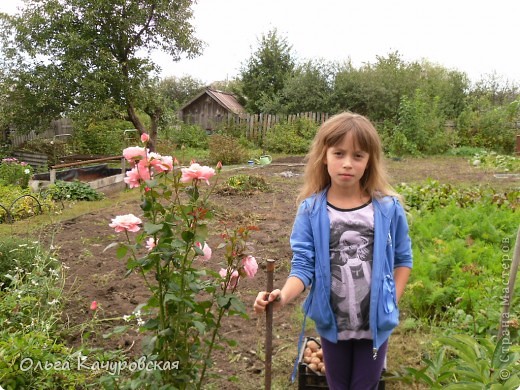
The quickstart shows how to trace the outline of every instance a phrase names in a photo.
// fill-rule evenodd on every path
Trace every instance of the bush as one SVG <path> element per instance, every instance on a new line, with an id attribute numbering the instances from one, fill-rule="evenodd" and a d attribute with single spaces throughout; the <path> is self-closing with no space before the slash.
<path id="1" fill-rule="evenodd" d="M 468 146 L 461 146 L 459 147 L 453 148 L 447 151 L 446 155 L 454 156 L 473 157 L 474 155 L 485 152 L 485 150 L 481 148 Z"/>
<path id="2" fill-rule="evenodd" d="M 27 188 L 29 181 L 32 176 L 33 170 L 31 166 L 24 162 L 20 162 L 15 158 L 13 157 L 3 158 L 0 164 L 0 185 L 17 185 L 23 188 Z"/>
<path id="3" fill-rule="evenodd" d="M 461 113 L 457 119 L 457 129 L 463 145 L 483 148 L 489 150 L 494 150 L 501 153 L 510 154 L 514 152 L 515 143 L 517 131 L 514 124 L 518 115 L 519 106 L 519 102 L 514 102 L 507 106 L 494 107 L 484 99 L 475 104 L 475 107 L 468 107 Z"/>
<path id="4" fill-rule="evenodd" d="M 11 145 L 3 143 L 5 144 L 0 143 L 0 159 L 2 159 L 8 157 L 12 154 L 12 150 Z"/>
<path id="5" fill-rule="evenodd" d="M 63 330 L 63 325 L 60 321 L 63 280 L 59 262 L 34 242 L 11 237 L 0 241 L 0 278 L 5 283 L 0 290 L 0 354 L 0 370 L 1 386 L 7 389 L 60 389 L 83 388 L 88 377 L 85 372 L 76 369 L 60 370 L 49 369 L 45 364 L 66 364 L 75 369 L 78 357 L 57 337 L 59 331 Z M 41 363 L 41 368 L 36 367 Z"/>
<path id="6" fill-rule="evenodd" d="M 396 154 L 413 154 L 422 153 L 430 155 L 444 153 L 451 147 L 457 144 L 458 140 L 455 132 L 450 129 L 445 128 L 445 118 L 442 113 L 440 102 L 438 96 L 432 99 L 423 92 L 417 89 L 412 99 L 405 96 L 400 100 L 398 122 L 389 141 L 395 143 L 390 148 Z"/>
<path id="7" fill-rule="evenodd" d="M 50 185 L 48 189 L 48 193 L 53 200 L 89 201 L 94 201 L 103 199 L 104 195 L 91 187 L 86 183 L 78 181 L 69 182 L 57 180 L 54 184 Z"/>
<path id="8" fill-rule="evenodd" d="M 191 148 L 206 149 L 208 146 L 208 137 L 205 130 L 199 126 L 195 125 L 187 125 L 183 124 L 178 126 L 169 132 L 169 136 L 178 146 L 182 146 Z"/>
<path id="9" fill-rule="evenodd" d="M 275 125 L 273 128 L 267 131 L 263 144 L 265 149 L 274 152 L 292 154 L 303 154 L 308 152 L 311 143 L 317 131 L 318 126 L 314 122 L 304 118 L 301 118 L 291 123 L 283 123 Z"/>
<path id="10" fill-rule="evenodd" d="M 11 185 L 9 186 L 0 186 L 0 212 L 0 223 L 6 222 L 11 222 L 11 220 L 21 220 L 35 215 L 41 213 L 45 210 L 55 210 L 57 205 L 50 199 L 44 199 L 38 194 L 33 193 L 30 189 Z M 10 219 L 7 214 L 9 210 Z"/>
<path id="11" fill-rule="evenodd" d="M 75 151 L 73 144 L 66 136 L 54 139 L 47 139 L 39 138 L 30 140 L 21 145 L 18 149 L 27 151 L 45 154 L 48 160 L 48 164 L 51 166 L 59 163 L 61 157 L 73 154 Z"/>
<path id="12" fill-rule="evenodd" d="M 237 139 L 229 136 L 215 134 L 210 137 L 209 146 L 210 151 L 209 156 L 210 164 L 214 164 L 220 161 L 225 165 L 237 164 L 247 161 L 247 154 L 244 148 L 242 147 Z"/>
<path id="13" fill-rule="evenodd" d="M 116 156 L 121 154 L 121 150 L 126 146 L 125 131 L 126 130 L 135 128 L 132 123 L 126 121 L 113 119 L 97 122 L 93 122 L 85 126 L 77 126 L 74 130 L 74 141 L 77 147 L 79 153 L 88 154 L 108 156 Z M 131 133 L 130 137 L 133 144 L 136 133 Z"/>
<path id="14" fill-rule="evenodd" d="M 11 283 L 13 277 L 19 270 L 23 270 L 26 274 L 31 272 L 35 266 L 35 260 L 42 250 L 33 242 L 23 239 L 15 237 L 2 237 L 0 241 L 0 289 L 5 290 Z"/>

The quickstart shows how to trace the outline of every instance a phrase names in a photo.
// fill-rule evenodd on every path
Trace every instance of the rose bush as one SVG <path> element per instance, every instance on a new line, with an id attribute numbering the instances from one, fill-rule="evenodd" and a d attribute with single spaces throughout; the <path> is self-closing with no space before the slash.
<path id="1" fill-rule="evenodd" d="M 122 152 L 132 166 L 125 179 L 130 188 L 140 188 L 142 216 L 138 217 L 131 214 L 114 217 L 109 225 L 126 236 L 126 242 L 113 244 L 118 246 L 117 253 L 118 258 L 127 258 L 128 273 L 139 273 L 150 290 L 150 300 L 138 307 L 144 321 L 139 329 L 146 333 L 143 343 L 143 353 L 149 361 L 168 362 L 179 361 L 179 369 L 175 371 L 141 371 L 133 374 L 129 388 L 159 388 L 164 389 L 201 387 L 212 360 L 212 354 L 217 343 L 225 341 L 219 331 L 223 315 L 246 315 L 245 307 L 235 294 L 241 277 L 254 277 L 258 267 L 255 258 L 248 253 L 248 237 L 255 227 L 230 227 L 227 222 L 219 223 L 223 230 L 220 235 L 224 241 L 217 246 L 225 252 L 219 264 L 215 264 L 213 253 L 207 241 L 210 229 L 209 222 L 214 217 L 208 199 L 218 180 L 211 184 L 209 179 L 217 178 L 223 166 L 219 163 L 215 169 L 192 162 L 189 167 L 181 167 L 176 159 L 150 152 L 144 147 L 129 147 Z M 114 377 L 105 380 L 106 387 L 121 388 Z M 140 138 L 145 144 L 149 138 L 144 136 Z M 209 184 L 202 190 L 201 183 Z M 221 267 L 220 272 L 214 271 L 215 267 Z"/>

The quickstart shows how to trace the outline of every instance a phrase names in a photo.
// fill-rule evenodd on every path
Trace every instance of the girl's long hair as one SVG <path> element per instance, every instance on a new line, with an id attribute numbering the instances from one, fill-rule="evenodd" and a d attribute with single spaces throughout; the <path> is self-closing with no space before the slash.
<path id="1" fill-rule="evenodd" d="M 354 141 L 360 149 L 369 154 L 369 160 L 364 174 L 360 181 L 362 190 L 371 196 L 380 198 L 386 195 L 396 196 L 403 201 L 390 184 L 382 160 L 383 155 L 381 141 L 376 129 L 366 117 L 350 112 L 344 112 L 331 117 L 320 126 L 309 151 L 305 158 L 306 164 L 304 175 L 304 184 L 297 198 L 298 203 L 313 194 L 318 193 L 330 185 L 331 181 L 325 162 L 327 149 L 341 143 L 347 134 L 352 134 Z"/>

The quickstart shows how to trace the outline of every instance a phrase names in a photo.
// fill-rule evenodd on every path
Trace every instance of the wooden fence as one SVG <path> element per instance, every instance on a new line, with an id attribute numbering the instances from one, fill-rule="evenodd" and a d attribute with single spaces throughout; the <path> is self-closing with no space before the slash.
<path id="1" fill-rule="evenodd" d="M 26 142 L 35 139 L 54 139 L 58 137 L 64 137 L 72 134 L 72 120 L 64 118 L 52 122 L 49 129 L 45 131 L 37 134 L 34 130 L 28 133 L 24 134 L 18 134 L 15 130 L 11 130 L 9 135 L 9 139 L 11 140 L 13 147 L 17 147 Z"/>
<path id="2" fill-rule="evenodd" d="M 235 115 L 230 113 L 213 118 L 208 118 L 210 125 L 208 130 L 212 131 L 222 125 L 235 126 L 243 128 L 246 133 L 246 137 L 250 139 L 259 139 L 263 138 L 268 130 L 280 123 L 292 123 L 299 119 L 304 118 L 314 122 L 320 125 L 329 118 L 330 114 L 321 112 L 306 112 L 304 113 L 286 115 L 264 114 L 245 114 Z M 40 133 L 31 132 L 24 134 L 17 134 L 16 130 L 11 130 L 9 137 L 14 148 L 26 142 L 35 139 L 53 139 L 70 135 L 73 133 L 72 124 L 72 120 L 64 118 L 52 122 L 49 129 Z M 199 124 L 196 117 L 190 117 L 190 123 Z"/>
<path id="3" fill-rule="evenodd" d="M 329 113 L 309 112 L 286 115 L 264 114 L 253 114 L 229 115 L 221 117 L 214 121 L 216 127 L 226 122 L 228 126 L 238 126 L 244 128 L 246 133 L 246 137 L 250 139 L 260 139 L 264 137 L 267 131 L 276 125 L 282 123 L 292 123 L 300 119 L 306 119 L 314 122 L 320 125 L 329 118 Z"/>

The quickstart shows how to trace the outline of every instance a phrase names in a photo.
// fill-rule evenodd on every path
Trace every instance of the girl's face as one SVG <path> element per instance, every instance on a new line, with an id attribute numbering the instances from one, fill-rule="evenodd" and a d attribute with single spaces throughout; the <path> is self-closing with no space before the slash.
<path id="1" fill-rule="evenodd" d="M 366 169 L 370 157 L 368 153 L 360 149 L 354 141 L 352 134 L 348 133 L 337 145 L 328 148 L 324 162 L 327 166 L 328 173 L 331 179 L 331 189 L 338 190 L 360 190 L 360 181 Z"/>

